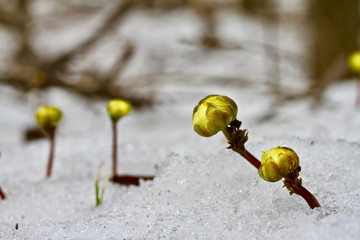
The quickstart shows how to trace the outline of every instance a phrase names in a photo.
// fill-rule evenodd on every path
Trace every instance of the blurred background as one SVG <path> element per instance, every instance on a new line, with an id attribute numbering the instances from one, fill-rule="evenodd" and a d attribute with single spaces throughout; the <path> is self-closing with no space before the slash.
<path id="1" fill-rule="evenodd" d="M 151 86 L 174 80 L 189 83 L 204 82 L 219 82 L 243 85 L 262 84 L 281 99 L 301 97 L 311 97 L 316 101 L 321 100 L 322 93 L 331 83 L 352 77 L 347 69 L 347 58 L 350 53 L 358 49 L 359 17 L 359 4 L 357 0 L 340 1 L 332 0 L 216 0 L 121 0 L 113 1 L 51 0 L 0 0 L 0 83 L 13 87 L 25 94 L 36 89 L 45 90 L 50 87 L 62 88 L 76 92 L 86 97 L 123 97 L 132 101 L 137 105 L 146 105 L 151 103 L 151 97 L 145 94 Z"/>
<path id="2" fill-rule="evenodd" d="M 210 86 L 228 86 L 234 89 L 245 89 L 249 92 L 259 89 L 272 97 L 273 105 L 300 99 L 309 99 L 314 107 L 322 103 L 324 92 L 333 84 L 342 81 L 355 81 L 356 77 L 348 70 L 347 61 L 349 55 L 358 49 L 359 25 L 359 2 L 355 0 L 340 1 L 332 0 L 138 0 L 91 1 L 78 0 L 0 0 L 0 92 L 2 96 L 4 109 L 6 94 L 12 97 L 21 98 L 21 104 L 30 100 L 34 107 L 52 99 L 51 89 L 60 89 L 67 92 L 72 92 L 84 99 L 97 101 L 116 97 L 128 99 L 137 107 L 148 107 L 168 99 L 174 91 L 186 98 L 189 90 L 202 91 Z M 264 119 L 270 118 L 272 113 L 265 113 Z M 162 89 L 173 89 L 165 94 Z M 33 138 L 31 130 L 26 137 Z"/>

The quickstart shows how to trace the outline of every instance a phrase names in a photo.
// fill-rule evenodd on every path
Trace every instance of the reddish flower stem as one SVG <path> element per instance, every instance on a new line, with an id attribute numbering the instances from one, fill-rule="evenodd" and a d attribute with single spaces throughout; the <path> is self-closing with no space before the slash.
<path id="1" fill-rule="evenodd" d="M 136 185 L 136 186 L 140 185 L 140 179 L 147 180 L 153 180 L 155 176 L 147 176 L 127 175 L 118 175 L 117 172 L 117 121 L 112 121 L 112 130 L 113 134 L 112 151 L 112 174 L 111 181 L 115 183 L 117 183 L 121 185 L 128 185 L 126 186 L 132 185 Z"/>
<path id="2" fill-rule="evenodd" d="M 117 175 L 117 121 L 112 120 L 112 128 L 113 136 L 112 153 L 112 173 L 114 179 Z"/>
<path id="3" fill-rule="evenodd" d="M 245 149 L 243 151 L 239 151 L 238 153 L 251 163 L 255 168 L 259 169 L 261 165 L 261 163 L 258 159 Z"/>
<path id="4" fill-rule="evenodd" d="M 6 196 L 2 190 L 0 186 L 0 197 L 3 201 L 6 197 Z"/>
<path id="5" fill-rule="evenodd" d="M 316 207 L 320 207 L 320 205 L 316 198 L 304 187 L 301 184 L 301 182 L 299 185 L 298 181 L 293 181 L 291 180 L 287 183 L 286 179 L 284 184 L 288 184 L 288 187 L 293 188 L 291 189 L 295 191 L 293 192 L 300 195 L 303 197 L 310 207 L 312 209 Z"/>
<path id="6" fill-rule="evenodd" d="M 55 128 L 48 128 L 50 129 L 46 129 L 46 131 L 48 135 L 50 143 L 50 150 L 48 162 L 46 174 L 46 178 L 47 178 L 51 177 L 52 171 L 53 162 L 55 149 Z"/>
<path id="7" fill-rule="evenodd" d="M 261 165 L 261 163 L 258 159 L 245 149 L 244 145 L 242 144 L 239 145 L 239 144 L 234 143 L 233 135 L 235 135 L 235 131 L 242 131 L 240 130 L 235 130 L 230 128 L 226 128 L 228 129 L 223 130 L 223 132 L 228 141 L 228 142 L 230 145 L 229 149 L 230 148 L 234 151 L 238 153 L 251 163 L 255 168 L 259 169 Z M 246 134 L 242 135 L 245 136 L 245 135 Z"/>
<path id="8" fill-rule="evenodd" d="M 238 153 L 247 160 L 257 169 L 260 169 L 261 163 L 258 159 L 245 149 L 244 143 L 247 141 L 247 134 L 246 130 L 240 130 L 241 123 L 235 120 L 233 126 L 229 127 L 222 131 L 230 144 L 229 148 Z M 290 191 L 291 189 L 290 193 L 295 193 L 303 197 L 308 204 L 310 208 L 320 207 L 320 205 L 316 198 L 305 188 L 301 184 L 301 180 L 297 179 L 297 176 L 290 178 L 285 178 L 284 184 Z"/>

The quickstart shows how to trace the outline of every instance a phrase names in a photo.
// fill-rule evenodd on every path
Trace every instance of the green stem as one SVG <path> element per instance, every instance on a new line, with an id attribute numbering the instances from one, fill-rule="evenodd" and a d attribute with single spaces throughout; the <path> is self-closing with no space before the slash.
<path id="1" fill-rule="evenodd" d="M 99 206 L 100 205 L 99 190 L 99 183 L 97 179 L 95 182 L 95 187 L 96 201 L 96 206 Z"/>
<path id="2" fill-rule="evenodd" d="M 100 180 L 101 170 L 103 164 L 100 164 L 98 168 L 98 169 L 95 179 L 95 192 L 96 202 L 96 206 L 102 205 L 101 204 L 101 200 L 99 196 L 99 184 Z"/>

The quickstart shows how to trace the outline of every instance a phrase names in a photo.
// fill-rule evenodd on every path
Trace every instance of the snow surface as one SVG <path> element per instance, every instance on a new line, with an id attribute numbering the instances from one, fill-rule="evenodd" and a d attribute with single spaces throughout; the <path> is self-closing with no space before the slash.
<path id="1" fill-rule="evenodd" d="M 95 207 L 94 179 L 98 166 L 103 162 L 102 182 L 110 171 L 111 143 L 110 121 L 107 115 L 104 101 L 90 101 L 60 89 L 51 89 L 47 92 L 32 91 L 25 96 L 8 87 L 0 85 L 0 185 L 7 195 L 7 199 L 0 202 L 0 239 L 357 239 L 360 234 L 360 178 L 358 162 L 360 158 L 360 111 L 354 107 L 356 93 L 355 80 L 336 84 L 327 90 L 323 103 L 314 109 L 309 98 L 276 105 L 276 97 L 268 93 L 261 70 L 257 71 L 262 59 L 258 56 L 244 60 L 245 66 L 238 70 L 257 80 L 254 84 L 244 85 L 210 79 L 206 75 L 223 76 L 240 66 L 235 51 L 201 53 L 193 47 L 170 41 L 173 58 L 160 61 L 161 68 L 166 70 L 159 82 L 138 90 L 153 93 L 158 103 L 152 108 L 134 111 L 119 123 L 119 173 L 156 174 L 153 181 L 141 182 L 140 186 L 125 187 L 110 183 L 105 192 L 103 205 Z M 238 118 L 249 131 L 247 149 L 260 159 L 262 152 L 279 145 L 293 148 L 299 155 L 303 185 L 316 196 L 322 207 L 311 210 L 300 196 L 290 196 L 281 182 L 271 183 L 263 181 L 252 166 L 240 156 L 228 149 L 225 139 L 220 133 L 210 138 L 199 137 L 192 129 L 192 110 L 201 98 L 214 93 L 226 95 L 234 99 L 239 109 Z M 35 125 L 34 112 L 38 105 L 44 103 L 55 104 L 63 110 L 64 116 L 58 130 L 53 176 L 45 180 L 45 170 L 49 147 L 46 139 L 28 143 L 23 141 L 23 130 Z M 154 70 L 143 66 L 155 55 L 161 56 L 160 44 L 154 39 L 151 46 L 139 44 L 140 49 L 125 75 L 125 79 Z M 304 77 L 300 71 L 290 68 L 293 81 L 290 85 L 294 87 Z M 164 19 L 176 21 L 165 14 L 160 14 L 153 22 L 144 21 L 149 26 L 164 23 Z M 180 35 L 192 37 L 196 30 L 179 26 Z M 136 15 L 128 21 L 136 25 Z M 187 13 L 180 13 L 180 18 L 186 18 Z M 122 31 L 125 36 L 127 31 L 127 24 Z M 246 21 L 235 21 L 246 26 Z M 146 19 L 155 17 L 144 15 Z M 226 17 L 222 21 L 231 22 Z"/>
<path id="2" fill-rule="evenodd" d="M 184 99 L 184 92 L 172 92 L 173 100 L 143 111 L 135 111 L 119 123 L 119 173 L 156 174 L 155 180 L 144 182 L 138 187 L 124 187 L 109 183 L 105 193 L 103 205 L 95 208 L 94 179 L 99 163 L 105 162 L 102 179 L 110 172 L 111 137 L 109 121 L 104 102 L 87 104 L 83 99 L 59 90 L 53 90 L 50 94 L 54 102 L 64 110 L 64 120 L 59 128 L 53 177 L 48 180 L 44 179 L 48 150 L 48 142 L 43 140 L 26 144 L 20 140 L 23 128 L 33 122 L 33 108 L 20 103 L 8 96 L 16 93 L 1 87 L 1 160 L 0 177 L 1 185 L 8 195 L 6 200 L 0 202 L 0 238 L 5 239 L 177 239 L 286 239 L 356 239 L 360 233 L 360 179 L 358 163 L 360 157 L 359 144 L 359 112 L 355 110 L 348 94 L 354 87 L 347 82 L 331 89 L 330 104 L 315 111 L 308 108 L 305 100 L 278 107 L 274 120 L 256 123 L 256 119 L 267 107 L 260 104 L 270 97 L 256 90 L 244 89 L 235 90 L 223 88 L 220 92 L 236 99 L 239 107 L 239 117 L 251 133 L 247 148 L 260 159 L 262 151 L 278 145 L 292 147 L 301 158 L 303 184 L 316 196 L 322 207 L 312 211 L 301 197 L 289 195 L 280 182 L 268 183 L 259 178 L 256 170 L 239 155 L 226 149 L 225 138 L 219 134 L 211 138 L 203 138 L 193 133 L 191 121 L 192 109 L 200 98 L 211 92 L 219 92 L 217 87 L 207 93 L 189 92 Z M 247 99 L 251 95 L 264 96 L 256 103 Z M 250 111 L 246 110 L 249 105 L 259 105 L 258 109 Z M 294 107 L 298 109 L 297 114 L 291 112 Z M 14 228 L 18 222 L 19 230 Z M 337 98 L 342 93 L 343 99 Z M 240 115 L 246 116 L 244 121 Z"/>

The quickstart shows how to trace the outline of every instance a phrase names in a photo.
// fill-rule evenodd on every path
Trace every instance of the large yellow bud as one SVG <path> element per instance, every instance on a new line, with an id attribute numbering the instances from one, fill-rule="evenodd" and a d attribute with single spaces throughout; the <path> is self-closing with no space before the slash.
<path id="1" fill-rule="evenodd" d="M 295 152 L 291 148 L 283 147 L 276 147 L 278 148 L 273 148 L 264 153 L 261 160 L 261 165 L 258 171 L 260 176 L 266 181 L 275 182 L 280 180 L 296 169 L 299 165 L 299 158 Z"/>
<path id="2" fill-rule="evenodd" d="M 355 73 L 360 74 L 360 51 L 359 51 L 352 53 L 349 58 L 348 60 L 349 68 Z"/>
<path id="3" fill-rule="evenodd" d="M 36 112 L 36 118 L 38 123 L 42 128 L 46 129 L 51 128 L 55 128 L 60 121 L 62 117 L 62 113 L 61 110 L 54 106 L 48 105 L 43 105 L 39 107 L 38 108 Z"/>
<path id="4" fill-rule="evenodd" d="M 132 109 L 132 107 L 131 103 L 125 100 L 119 99 L 113 99 L 108 102 L 107 109 L 111 118 L 113 121 L 117 121 L 121 118 L 129 114 Z"/>
<path id="5" fill-rule="evenodd" d="M 194 131 L 200 135 L 205 137 L 209 137 L 225 129 L 230 123 L 236 119 L 237 111 L 237 106 L 235 102 L 227 96 L 213 95 L 209 95 L 200 101 L 194 109 L 193 114 L 193 121 Z"/>

